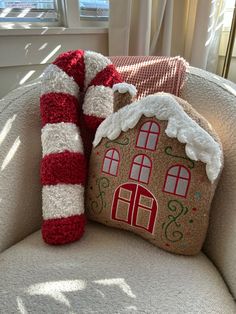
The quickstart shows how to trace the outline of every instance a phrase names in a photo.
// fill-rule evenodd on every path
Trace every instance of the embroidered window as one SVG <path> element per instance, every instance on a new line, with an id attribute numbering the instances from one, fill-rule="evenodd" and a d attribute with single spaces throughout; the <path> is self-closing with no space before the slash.
<path id="1" fill-rule="evenodd" d="M 189 170 L 185 167 L 180 165 L 175 165 L 170 168 L 167 172 L 164 187 L 164 192 L 170 193 L 171 194 L 178 195 L 184 197 L 186 197 L 188 190 L 190 182 L 190 174 Z"/>
<path id="2" fill-rule="evenodd" d="M 146 122 L 145 122 L 140 129 L 140 131 L 137 140 L 136 147 L 152 150 L 155 150 L 157 145 L 160 131 L 160 127 L 159 126 L 156 122 L 150 121 Z"/>
<path id="3" fill-rule="evenodd" d="M 152 162 L 151 161 L 147 156 L 143 155 L 137 155 L 133 160 L 131 169 L 130 174 L 130 178 L 137 181 L 145 183 L 148 183 L 151 171 L 152 166 Z"/>
<path id="4" fill-rule="evenodd" d="M 114 149 L 111 149 L 107 151 L 104 158 L 102 172 L 115 176 L 117 176 L 118 169 L 119 163 L 120 160 L 118 151 Z"/>

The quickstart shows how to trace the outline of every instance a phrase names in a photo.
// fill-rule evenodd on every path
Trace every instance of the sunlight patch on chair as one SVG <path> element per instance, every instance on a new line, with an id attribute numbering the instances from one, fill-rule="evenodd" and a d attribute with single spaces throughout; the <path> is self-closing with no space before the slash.
<path id="1" fill-rule="evenodd" d="M 109 279 L 95 280 L 94 283 L 95 283 L 106 286 L 117 286 L 127 295 L 132 298 L 136 298 L 136 297 L 133 293 L 130 287 L 125 281 L 123 278 L 113 278 Z"/>
<path id="2" fill-rule="evenodd" d="M 86 288 L 86 282 L 82 280 L 65 280 L 63 281 L 57 281 L 35 284 L 29 287 L 26 292 L 30 295 L 43 295 L 52 297 L 55 300 L 62 303 L 67 306 L 70 307 L 70 305 L 69 301 L 65 295 L 62 293 L 68 292 L 72 292 L 76 291 L 83 290 Z"/>
<path id="3" fill-rule="evenodd" d="M 130 305 L 132 306 L 128 306 L 127 305 L 126 310 L 131 311 L 129 310 L 136 311 L 137 311 L 137 307 L 135 306 Z"/>
<path id="4" fill-rule="evenodd" d="M 51 51 L 50 54 L 41 61 L 40 64 L 44 64 L 47 63 L 47 62 L 51 57 L 55 55 L 57 51 L 61 48 L 61 45 L 59 45 L 55 48 L 53 48 L 55 49 Z"/>
<path id="5" fill-rule="evenodd" d="M 9 118 L 0 132 L 0 146 L 8 134 L 11 129 L 13 123 L 16 118 L 17 114 L 15 114 L 10 118 Z"/>
<path id="6" fill-rule="evenodd" d="M 28 312 L 25 307 L 23 301 L 20 297 L 17 296 L 16 301 L 17 301 L 17 305 L 18 309 L 21 314 L 28 314 Z"/>
<path id="7" fill-rule="evenodd" d="M 20 79 L 19 85 L 21 85 L 25 83 L 36 71 L 34 70 L 29 71 L 21 80 Z"/>
<path id="8" fill-rule="evenodd" d="M 236 90 L 229 85 L 224 83 L 225 84 L 223 84 L 225 88 L 235 96 L 236 96 Z"/>
<path id="9" fill-rule="evenodd" d="M 14 156 L 18 148 L 21 143 L 19 136 L 18 136 L 14 142 L 8 153 L 4 159 L 1 167 L 1 171 L 3 171 L 12 159 Z"/>

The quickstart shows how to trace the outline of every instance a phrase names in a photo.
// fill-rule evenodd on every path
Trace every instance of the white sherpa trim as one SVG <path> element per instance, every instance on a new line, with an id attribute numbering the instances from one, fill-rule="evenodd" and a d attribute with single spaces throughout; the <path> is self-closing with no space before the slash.
<path id="1" fill-rule="evenodd" d="M 219 175 L 222 165 L 222 151 L 220 146 L 210 135 L 185 113 L 181 105 L 170 94 L 162 93 L 157 94 L 148 96 L 125 107 L 114 113 L 101 123 L 97 130 L 93 144 L 94 146 L 98 145 L 102 138 L 106 137 L 113 141 L 115 139 L 120 135 L 121 131 L 127 132 L 126 131 L 135 127 L 142 115 L 149 117 L 155 117 L 160 120 L 167 120 L 168 124 L 165 132 L 169 137 L 178 139 L 182 143 L 186 143 L 185 150 L 188 157 L 194 160 L 199 160 L 206 163 L 206 173 L 210 181 L 213 182 Z"/>
<path id="2" fill-rule="evenodd" d="M 53 185 L 43 186 L 42 192 L 43 208 L 43 219 L 64 218 L 69 217 L 75 215 L 79 215 L 84 213 L 84 187 L 78 184 L 74 185 L 70 184 L 59 184 Z"/>
<path id="3" fill-rule="evenodd" d="M 129 93 L 132 97 L 136 96 L 137 92 L 137 91 L 136 87 L 132 84 L 129 84 L 124 82 L 122 83 L 118 83 L 113 85 L 113 89 L 112 87 L 113 92 L 118 91 L 120 93 L 124 93 L 129 92 Z"/>
<path id="4" fill-rule="evenodd" d="M 102 55 L 102 54 L 91 51 L 85 51 L 84 53 L 85 73 L 85 88 L 87 88 L 90 83 L 95 76 L 108 65 L 111 64 L 111 61 L 107 58 Z"/>
<path id="5" fill-rule="evenodd" d="M 83 109 L 84 114 L 89 115 L 91 115 L 102 118 L 105 118 L 113 112 L 113 92 L 111 88 L 100 85 L 101 86 L 91 86 L 88 88 L 84 98 Z"/>
<path id="6" fill-rule="evenodd" d="M 58 153 L 66 151 L 83 153 L 83 146 L 82 141 L 78 127 L 72 123 L 68 123 L 60 122 L 62 123 L 48 124 L 43 127 L 41 135 L 42 144 L 43 156 L 53 153 Z"/>
<path id="7" fill-rule="evenodd" d="M 79 88 L 77 84 L 72 77 L 68 76 L 67 73 L 62 70 L 57 66 L 53 64 L 50 64 L 45 70 L 43 76 L 43 82 L 41 85 L 41 95 L 52 92 L 64 93 L 69 94 L 78 98 L 79 92 Z"/>

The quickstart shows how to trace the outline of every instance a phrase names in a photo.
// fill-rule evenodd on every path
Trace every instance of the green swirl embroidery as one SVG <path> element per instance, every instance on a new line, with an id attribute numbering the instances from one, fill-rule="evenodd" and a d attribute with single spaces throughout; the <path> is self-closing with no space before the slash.
<path id="1" fill-rule="evenodd" d="M 115 144 L 113 143 L 123 146 L 127 145 L 131 142 L 130 141 L 128 137 L 126 137 L 122 140 L 124 141 L 118 140 L 110 140 L 105 143 L 105 147 L 108 148 L 110 147 L 110 144 Z"/>
<path id="2" fill-rule="evenodd" d="M 186 160 L 187 161 L 191 164 L 187 166 L 190 167 L 188 168 L 193 169 L 195 165 L 195 162 L 189 158 L 188 157 L 175 155 L 172 152 L 172 148 L 173 147 L 169 146 L 165 148 L 165 153 L 170 156 Z"/>
<path id="3" fill-rule="evenodd" d="M 183 205 L 180 201 L 176 200 L 170 200 L 168 203 L 168 208 L 173 212 L 177 212 L 178 208 L 180 210 L 177 214 L 176 216 L 172 215 L 169 215 L 168 218 L 169 220 L 165 223 L 162 224 L 162 228 L 164 229 L 164 233 L 167 240 L 171 242 L 175 242 L 180 241 L 183 237 L 184 236 L 182 232 L 179 230 L 175 230 L 172 232 L 169 231 L 170 227 L 174 227 L 179 229 L 181 226 L 181 224 L 177 220 L 182 216 L 186 215 L 188 211 L 188 208 L 184 206 Z"/>
<path id="4" fill-rule="evenodd" d="M 91 204 L 91 211 L 92 211 L 96 214 L 100 214 L 106 206 L 106 203 L 104 199 L 105 194 L 104 189 L 108 188 L 110 184 L 109 180 L 105 177 L 101 177 L 96 180 L 96 184 L 98 188 L 99 192 L 96 196 L 96 198 L 97 200 L 92 201 Z"/>

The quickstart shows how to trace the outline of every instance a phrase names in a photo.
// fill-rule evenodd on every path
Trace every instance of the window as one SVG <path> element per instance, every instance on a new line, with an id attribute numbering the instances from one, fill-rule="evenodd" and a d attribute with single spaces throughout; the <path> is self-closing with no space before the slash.
<path id="1" fill-rule="evenodd" d="M 107 20 L 109 15 L 109 0 L 93 0 L 95 1 L 87 0 L 81 0 L 79 1 L 80 5 L 80 17 L 83 19 L 90 19 L 103 20 Z"/>
<path id="2" fill-rule="evenodd" d="M 114 149 L 111 149 L 106 152 L 103 162 L 103 165 L 102 172 L 115 176 L 117 176 L 119 163 L 120 160 L 118 151 Z"/>
<path id="3" fill-rule="evenodd" d="M 136 147 L 142 148 L 150 150 L 155 150 L 157 145 L 160 131 L 160 128 L 158 124 L 152 121 L 147 121 L 149 122 L 145 122 L 140 129 L 140 131 L 137 140 Z"/>
<path id="4" fill-rule="evenodd" d="M 107 26 L 107 22 L 109 14 L 109 0 L 0 0 L 0 23 L 3 28 L 8 28 L 21 27 L 28 28 L 38 26 L 64 26 L 70 28 L 77 28 L 81 26 Z"/>
<path id="5" fill-rule="evenodd" d="M 225 5 L 223 21 L 223 30 L 228 31 L 230 30 L 232 20 L 233 16 L 233 12 L 235 4 L 235 0 L 226 0 Z"/>
<path id="6" fill-rule="evenodd" d="M 151 172 L 152 164 L 151 160 L 146 156 L 144 155 L 137 155 L 133 160 L 130 174 L 130 178 L 139 182 L 148 183 L 149 181 L 150 176 Z"/>
<path id="7" fill-rule="evenodd" d="M 167 172 L 163 191 L 171 194 L 178 195 L 184 197 L 186 197 L 188 190 L 190 182 L 190 173 L 188 169 L 184 166 L 180 165 L 175 165 L 170 168 Z"/>
<path id="8" fill-rule="evenodd" d="M 2 1 L 0 0 L 0 23 L 5 22 L 12 23 L 19 22 L 28 23 L 26 22 L 33 23 L 37 23 L 37 22 L 45 24 L 51 23 L 54 25 L 59 25 L 59 17 L 57 5 L 57 1 L 53 0 L 23 0 L 25 1 L 19 0 L 8 0 Z"/>

